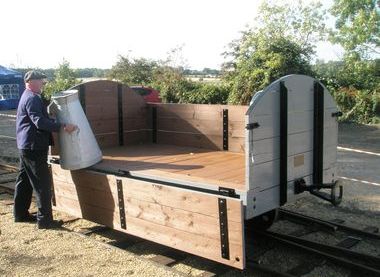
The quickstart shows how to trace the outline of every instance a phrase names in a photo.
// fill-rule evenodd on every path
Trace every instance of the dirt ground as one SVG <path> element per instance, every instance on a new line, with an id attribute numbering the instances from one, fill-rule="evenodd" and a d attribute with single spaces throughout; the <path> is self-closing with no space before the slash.
<path id="1" fill-rule="evenodd" d="M 129 252 L 106 247 L 89 238 L 79 236 L 72 232 L 65 230 L 37 230 L 34 224 L 22 223 L 14 223 L 12 215 L 12 205 L 7 205 L 9 202 L 9 195 L 0 195 L 0 213 L 1 217 L 0 226 L 1 233 L 0 238 L 0 276 L 112 276 L 180 276 L 182 275 L 160 265 L 141 258 Z M 62 214 L 54 215 L 59 218 L 64 218 Z"/>
<path id="2" fill-rule="evenodd" d="M 188 261 L 187 266 L 180 265 L 176 268 L 179 272 L 168 269 L 150 261 L 143 259 L 128 251 L 119 251 L 97 243 L 93 240 L 81 237 L 67 230 L 51 231 L 44 231 L 36 230 L 33 224 L 14 224 L 11 212 L 12 207 L 9 195 L 3 194 L 0 198 L 0 270 L 0 276 L 35 276 L 45 274 L 56 276 L 66 275 L 75 276 L 131 275 L 146 276 L 174 276 L 182 274 L 193 275 L 198 271 L 190 266 L 195 261 Z M 340 206 L 335 207 L 312 196 L 305 197 L 292 204 L 288 204 L 286 208 L 302 213 L 326 219 L 333 219 L 337 218 L 346 220 L 347 224 L 359 228 L 370 226 L 380 227 L 380 125 L 339 124 L 339 142 L 338 159 L 338 174 L 344 187 L 344 198 Z M 0 116 L 0 157 L 7 162 L 17 162 L 17 152 L 14 138 L 14 118 Z M 349 272 L 329 266 L 324 265 L 305 276 L 348 276 Z M 287 253 L 274 253 L 268 252 L 262 261 L 282 260 L 285 268 L 293 263 L 287 259 Z M 374 255 L 380 255 L 380 245 L 371 245 L 361 244 L 356 250 L 365 252 Z M 274 224 L 273 229 L 289 229 L 293 227 L 280 222 Z M 321 240 L 334 242 L 334 238 L 326 236 L 311 238 L 315 240 Z M 357 152 L 342 148 L 359 149 L 367 152 Z M 57 214 L 57 218 L 63 218 L 64 214 Z M 233 271 L 225 276 L 236 275 Z"/>

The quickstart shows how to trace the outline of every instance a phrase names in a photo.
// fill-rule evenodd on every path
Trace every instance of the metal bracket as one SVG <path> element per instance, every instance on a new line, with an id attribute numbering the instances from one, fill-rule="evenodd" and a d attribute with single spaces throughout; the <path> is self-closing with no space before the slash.
<path id="1" fill-rule="evenodd" d="M 249 123 L 246 125 L 246 129 L 248 130 L 252 130 L 259 127 L 260 126 L 259 123 L 255 122 L 253 123 Z"/>
<path id="2" fill-rule="evenodd" d="M 229 246 L 228 229 L 227 206 L 227 200 L 224 198 L 218 198 L 219 215 L 220 231 L 221 250 L 221 254 L 222 258 L 230 260 Z"/>
<path id="3" fill-rule="evenodd" d="M 322 199 L 331 203 L 335 206 L 339 205 L 341 203 L 343 195 L 343 189 L 342 185 L 339 185 L 339 181 L 335 181 L 334 183 L 320 184 L 315 184 L 308 186 L 306 184 L 305 180 L 301 178 L 294 181 L 294 193 L 297 194 L 307 191 L 316 196 Z M 321 189 L 330 189 L 330 194 L 329 194 L 325 192 L 318 191 Z M 336 194 L 336 189 L 337 185 L 339 188 L 339 194 L 337 198 Z"/>
<path id="4" fill-rule="evenodd" d="M 221 195 L 229 197 L 236 197 L 237 195 L 234 189 L 222 187 L 219 187 L 220 196 Z"/>
<path id="5" fill-rule="evenodd" d="M 60 159 L 58 158 L 51 157 L 49 160 L 50 163 L 55 164 L 60 164 Z"/>
<path id="6" fill-rule="evenodd" d="M 125 210 L 123 193 L 122 180 L 118 179 L 116 180 L 117 184 L 118 200 L 119 208 L 120 220 L 120 224 L 122 229 L 126 229 L 126 221 Z"/>
<path id="7" fill-rule="evenodd" d="M 344 114 L 340 111 L 336 111 L 338 112 L 334 112 L 330 115 L 333 117 L 339 117 L 343 115 Z"/>
<path id="8" fill-rule="evenodd" d="M 228 150 L 228 109 L 223 109 L 223 150 Z"/>

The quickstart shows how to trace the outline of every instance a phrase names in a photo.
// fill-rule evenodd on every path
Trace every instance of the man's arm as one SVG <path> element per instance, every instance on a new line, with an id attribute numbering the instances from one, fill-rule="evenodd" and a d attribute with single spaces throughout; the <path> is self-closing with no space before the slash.
<path id="1" fill-rule="evenodd" d="M 62 125 L 58 123 L 52 121 L 48 118 L 43 115 L 43 106 L 42 102 L 38 96 L 36 96 L 29 99 L 26 104 L 26 110 L 31 120 L 35 126 L 39 129 L 51 132 L 58 132 Z"/>

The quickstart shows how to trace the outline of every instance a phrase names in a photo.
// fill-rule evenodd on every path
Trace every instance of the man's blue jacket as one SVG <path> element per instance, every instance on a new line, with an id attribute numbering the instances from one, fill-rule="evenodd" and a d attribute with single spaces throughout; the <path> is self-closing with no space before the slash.
<path id="1" fill-rule="evenodd" d="M 51 132 L 58 132 L 61 127 L 61 124 L 56 122 L 48 117 L 47 109 L 42 100 L 40 95 L 31 91 L 31 90 L 26 89 L 23 93 L 20 99 L 17 111 L 16 124 L 16 131 L 17 145 L 18 149 L 23 150 L 27 149 L 30 150 L 47 150 L 48 148 L 51 135 Z"/>

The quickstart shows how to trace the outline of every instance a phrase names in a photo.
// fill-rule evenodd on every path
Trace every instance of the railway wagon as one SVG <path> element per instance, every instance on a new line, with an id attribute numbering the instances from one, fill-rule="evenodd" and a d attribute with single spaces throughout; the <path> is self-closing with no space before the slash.
<path id="1" fill-rule="evenodd" d="M 244 230 L 246 224 L 253 224 L 258 228 L 270 226 L 275 217 L 277 208 L 302 196 L 308 192 L 337 205 L 342 197 L 342 187 L 338 185 L 336 176 L 337 118 L 340 114 L 328 90 L 317 79 L 302 75 L 290 75 L 279 79 L 261 91 L 256 93 L 248 106 L 192 104 L 146 103 L 143 98 L 128 87 L 113 81 L 95 81 L 81 84 L 75 87 L 81 104 L 103 154 L 102 161 L 88 168 L 70 171 L 62 169 L 59 164 L 59 145 L 52 146 L 49 159 L 53 178 L 53 206 L 57 210 L 107 226 L 111 228 L 240 269 L 245 269 L 245 247 Z"/>

